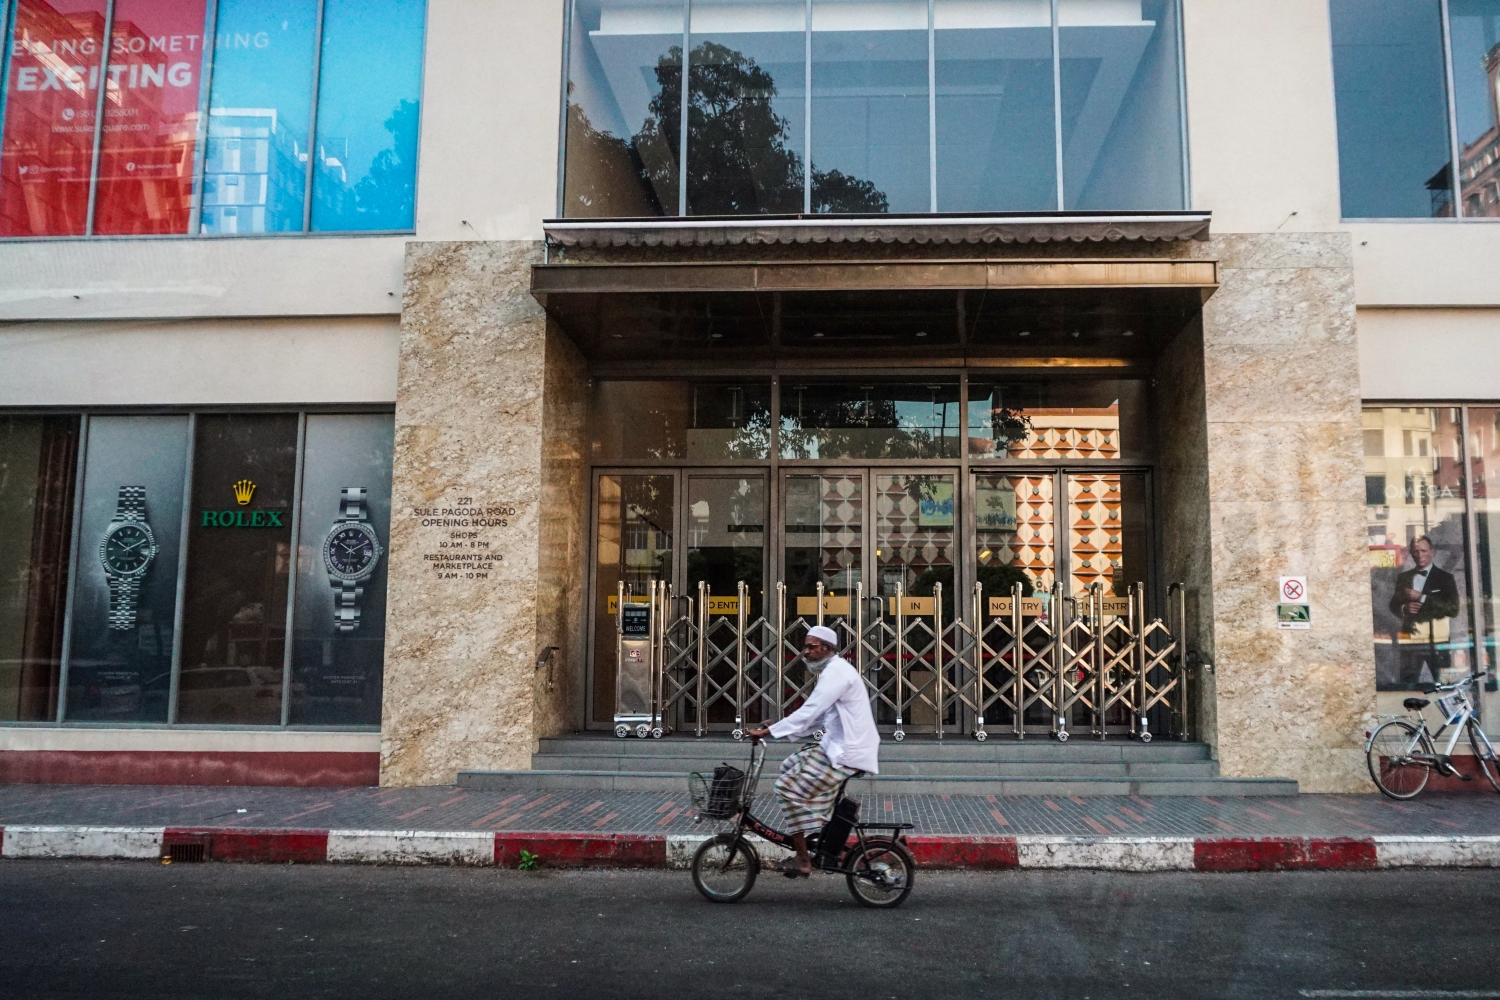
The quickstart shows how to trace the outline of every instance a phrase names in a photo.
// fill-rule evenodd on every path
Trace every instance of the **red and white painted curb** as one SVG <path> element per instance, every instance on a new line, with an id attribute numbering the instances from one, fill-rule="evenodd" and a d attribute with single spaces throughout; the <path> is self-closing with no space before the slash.
<path id="1" fill-rule="evenodd" d="M 517 867 L 525 850 L 546 867 L 686 868 L 707 834 L 663 835 L 390 830 L 319 830 L 149 827 L 9 826 L 0 829 L 0 857 L 155 859 L 173 856 L 215 861 L 290 863 L 432 864 Z M 914 836 L 907 839 L 920 866 L 929 869 L 1086 869 L 1142 872 L 1167 871 L 1346 870 L 1406 867 L 1500 867 L 1500 836 L 1377 836 L 1360 838 L 1246 837 L 1188 837 Z M 780 849 L 760 843 L 767 860 Z"/>

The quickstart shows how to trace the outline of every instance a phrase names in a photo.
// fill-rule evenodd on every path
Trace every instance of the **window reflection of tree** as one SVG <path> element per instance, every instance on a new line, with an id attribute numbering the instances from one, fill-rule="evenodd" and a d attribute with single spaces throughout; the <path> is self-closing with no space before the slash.
<path id="1" fill-rule="evenodd" d="M 773 76 L 741 52 L 707 41 L 691 50 L 688 125 L 688 210 L 695 215 L 791 214 L 803 210 L 803 157 L 788 147 L 791 123 L 772 106 L 777 90 Z M 581 106 L 569 103 L 566 196 L 569 215 L 675 215 L 680 165 L 682 48 L 676 45 L 661 56 L 654 71 L 658 87 L 641 130 L 629 140 L 596 129 Z M 811 207 L 815 213 L 883 213 L 889 210 L 888 197 L 872 183 L 838 170 L 812 170 Z"/>

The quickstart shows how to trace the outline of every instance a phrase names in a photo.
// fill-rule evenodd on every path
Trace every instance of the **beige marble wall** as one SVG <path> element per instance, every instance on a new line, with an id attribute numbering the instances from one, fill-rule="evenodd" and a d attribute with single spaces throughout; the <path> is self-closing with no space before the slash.
<path id="1" fill-rule="evenodd" d="M 1157 456 L 1157 471 L 1162 569 L 1166 582 L 1183 584 L 1187 629 L 1185 638 L 1187 649 L 1200 655 L 1191 660 L 1213 662 L 1214 616 L 1203 334 L 1201 322 L 1195 320 L 1164 347 L 1153 370 Z M 1189 731 L 1193 739 L 1217 745 L 1216 680 L 1211 670 L 1190 664 L 1187 701 Z M 1169 609 L 1169 621 L 1176 627 L 1176 605 Z"/>
<path id="2" fill-rule="evenodd" d="M 540 245 L 532 242 L 408 243 L 397 397 L 385 682 L 381 748 L 381 782 L 388 785 L 452 783 L 461 768 L 527 768 L 535 743 L 537 657 L 540 643 L 538 601 L 544 479 L 544 387 L 547 380 L 549 340 L 545 315 L 528 291 L 530 265 L 540 259 Z M 451 529 L 422 514 L 460 508 L 499 512 L 474 532 L 484 548 L 454 550 Z M 455 551 L 487 561 L 463 564 L 456 578 L 440 576 L 441 559 Z M 464 569 L 482 565 L 484 578 L 469 578 Z"/>
<path id="3" fill-rule="evenodd" d="M 589 483 L 587 477 L 586 426 L 588 399 L 588 371 L 584 357 L 555 323 L 548 322 L 545 351 L 539 569 L 537 592 L 538 650 L 557 647 L 550 662 L 538 668 L 535 687 L 534 728 L 536 737 L 553 735 L 574 729 L 582 713 L 585 648 L 582 636 L 588 548 L 587 539 Z"/>
<path id="4" fill-rule="evenodd" d="M 1359 383 L 1350 238 L 1345 234 L 1261 234 L 1220 236 L 1194 252 L 1221 260 L 1221 287 L 1203 310 L 1203 341 L 1212 573 L 1212 620 L 1219 761 L 1224 775 L 1284 775 L 1297 778 L 1305 791 L 1370 791 L 1360 742 L 1375 703 L 1370 594 L 1364 534 Z M 1280 575 L 1308 575 L 1312 618 L 1311 631 L 1278 631 L 1274 618 Z"/>

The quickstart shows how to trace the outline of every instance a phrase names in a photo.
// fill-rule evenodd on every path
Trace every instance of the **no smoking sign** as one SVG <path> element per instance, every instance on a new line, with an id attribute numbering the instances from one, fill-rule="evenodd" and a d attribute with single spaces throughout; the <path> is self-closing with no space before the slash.
<path id="1" fill-rule="evenodd" d="M 1307 630 L 1311 628 L 1310 615 L 1310 606 L 1307 581 L 1306 576 L 1280 576 L 1277 609 L 1277 628 L 1283 630 Z"/>

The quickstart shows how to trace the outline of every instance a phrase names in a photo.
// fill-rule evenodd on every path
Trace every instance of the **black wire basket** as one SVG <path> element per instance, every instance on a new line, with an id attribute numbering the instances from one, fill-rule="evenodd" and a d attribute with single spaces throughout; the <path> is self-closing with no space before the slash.
<path id="1" fill-rule="evenodd" d="M 746 778 L 745 772 L 724 762 L 710 774 L 699 772 L 690 773 L 688 781 L 690 796 L 699 816 L 708 819 L 727 819 L 733 816 L 739 805 Z"/>

